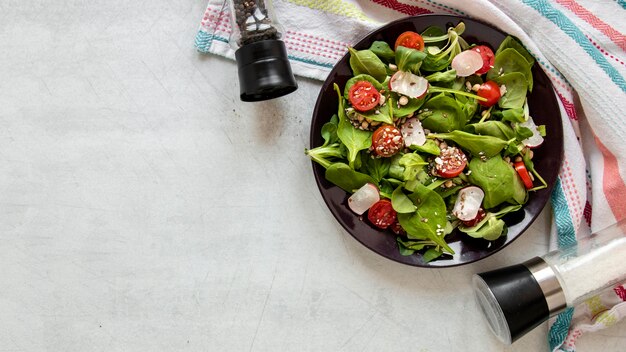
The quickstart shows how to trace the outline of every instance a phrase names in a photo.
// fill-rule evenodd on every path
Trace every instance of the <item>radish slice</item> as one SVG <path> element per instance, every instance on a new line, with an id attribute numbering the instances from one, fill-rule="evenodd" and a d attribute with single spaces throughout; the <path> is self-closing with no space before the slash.
<path id="1" fill-rule="evenodd" d="M 464 188 L 460 190 L 453 209 L 451 213 L 460 220 L 464 221 L 468 221 L 474 219 L 477 215 L 484 197 L 484 191 L 478 187 L 474 186 L 470 186 Z"/>
<path id="2" fill-rule="evenodd" d="M 456 70 L 457 76 L 462 77 L 466 77 L 474 74 L 477 70 L 481 69 L 483 65 L 483 61 L 481 55 L 477 52 L 473 50 L 466 50 L 455 56 L 452 61 L 451 65 L 452 69 Z"/>
<path id="3" fill-rule="evenodd" d="M 533 120 L 529 115 L 525 122 L 519 124 L 519 126 L 526 127 L 530 129 L 533 133 L 532 136 L 522 141 L 523 144 L 531 148 L 534 148 L 539 146 L 543 143 L 544 139 L 541 135 L 536 124 L 535 124 Z"/>
<path id="4" fill-rule="evenodd" d="M 414 117 L 406 120 L 404 124 L 401 127 L 401 131 L 404 142 L 406 147 L 409 147 L 413 145 L 422 146 L 426 142 L 426 138 L 424 130 L 421 123 L 418 118 Z"/>
<path id="5" fill-rule="evenodd" d="M 366 211 L 374 204 L 380 200 L 379 192 L 377 187 L 371 183 L 367 183 L 360 188 L 353 194 L 348 198 L 348 205 L 352 211 L 359 215 L 361 215 Z"/>
<path id="6" fill-rule="evenodd" d="M 418 76 L 410 72 L 398 71 L 391 78 L 389 82 L 389 88 L 393 91 L 406 96 L 410 98 L 420 98 L 425 95 L 428 89 L 428 81 L 424 77 Z"/>

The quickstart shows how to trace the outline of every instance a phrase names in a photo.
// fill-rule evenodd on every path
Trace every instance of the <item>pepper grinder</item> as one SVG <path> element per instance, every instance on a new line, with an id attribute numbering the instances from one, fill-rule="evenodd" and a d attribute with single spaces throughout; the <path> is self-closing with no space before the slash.
<path id="1" fill-rule="evenodd" d="M 242 101 L 251 102 L 272 99 L 291 93 L 297 89 L 297 84 L 292 72 L 285 45 L 281 39 L 283 30 L 276 17 L 273 9 L 271 0 L 229 0 L 232 32 L 229 43 L 235 50 L 235 57 L 237 62 L 240 87 L 240 97 Z"/>
<path id="2" fill-rule="evenodd" d="M 474 275 L 472 282 L 476 301 L 494 334 L 504 343 L 510 344 L 548 319 L 569 307 L 575 307 L 589 298 L 626 281 L 626 266 L 623 262 L 626 258 L 626 221 L 621 221 L 575 244 L 529 260 L 524 263 Z"/>

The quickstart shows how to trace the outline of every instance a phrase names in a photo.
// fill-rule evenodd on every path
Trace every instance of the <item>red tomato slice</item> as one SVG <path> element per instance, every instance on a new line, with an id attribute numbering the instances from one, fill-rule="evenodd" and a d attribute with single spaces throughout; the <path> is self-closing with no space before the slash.
<path id="1" fill-rule="evenodd" d="M 514 167 L 521 179 L 526 189 L 530 189 L 533 187 L 533 183 L 531 179 L 527 169 L 522 161 L 514 163 Z"/>
<path id="2" fill-rule="evenodd" d="M 404 143 L 401 132 L 399 129 L 391 125 L 383 125 L 374 132 L 372 136 L 372 149 L 375 155 L 382 157 L 389 157 L 394 155 L 403 148 Z"/>
<path id="3" fill-rule="evenodd" d="M 397 50 L 398 46 L 403 46 L 409 48 L 415 49 L 420 51 L 424 51 L 424 41 L 421 35 L 415 32 L 411 31 L 407 31 L 399 35 L 395 43 L 394 50 Z"/>
<path id="4" fill-rule="evenodd" d="M 449 147 L 442 149 L 439 156 L 435 160 L 435 168 L 437 172 L 441 177 L 446 178 L 452 178 L 458 176 L 464 169 L 467 164 L 467 158 L 463 152 L 458 148 L 449 146 Z"/>
<path id="5" fill-rule="evenodd" d="M 471 50 L 478 52 L 481 56 L 483 60 L 483 65 L 480 69 L 475 72 L 476 74 L 481 75 L 486 73 L 493 67 L 495 58 L 493 51 L 488 46 L 482 45 L 471 48 Z"/>
<path id="6" fill-rule="evenodd" d="M 480 208 L 475 218 L 471 220 L 465 221 L 461 221 L 465 227 L 472 227 L 478 224 L 486 215 L 485 211 L 481 208 Z"/>
<path id="7" fill-rule="evenodd" d="M 497 103 L 501 96 L 500 92 L 500 88 L 496 82 L 492 81 L 488 81 L 482 84 L 481 84 L 477 92 L 477 95 L 488 100 L 485 101 L 478 101 L 479 104 L 485 107 L 491 107 Z"/>
<path id="8" fill-rule="evenodd" d="M 358 81 L 349 89 L 349 100 L 353 107 L 357 110 L 363 112 L 370 110 L 377 106 L 379 102 L 380 98 L 380 94 L 373 84 L 367 81 Z"/>
<path id="9" fill-rule="evenodd" d="M 368 220 L 375 226 L 382 229 L 386 229 L 395 223 L 397 218 L 397 213 L 393 208 L 391 202 L 387 199 L 382 199 L 373 205 L 368 211 Z"/>

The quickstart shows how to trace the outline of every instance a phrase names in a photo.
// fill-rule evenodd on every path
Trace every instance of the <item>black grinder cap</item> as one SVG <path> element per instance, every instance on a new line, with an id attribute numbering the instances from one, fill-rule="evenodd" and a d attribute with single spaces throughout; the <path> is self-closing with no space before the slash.
<path id="1" fill-rule="evenodd" d="M 297 84 L 293 75 L 284 43 L 279 40 L 264 40 L 244 45 L 235 52 L 235 55 L 238 67 L 238 72 L 240 87 L 240 97 L 242 101 L 251 102 L 273 99 L 291 93 L 297 89 Z"/>
<path id="2" fill-rule="evenodd" d="M 530 270 L 525 265 L 519 264 L 475 275 L 473 281 L 475 297 L 494 334 L 504 343 L 510 344 L 548 319 L 550 315 L 550 310 L 542 289 Z"/>

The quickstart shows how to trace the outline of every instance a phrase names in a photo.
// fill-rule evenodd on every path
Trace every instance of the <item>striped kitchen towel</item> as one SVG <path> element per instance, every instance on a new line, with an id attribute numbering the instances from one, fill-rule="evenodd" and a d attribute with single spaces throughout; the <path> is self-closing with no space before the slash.
<path id="1" fill-rule="evenodd" d="M 622 0 L 484 0 L 462 1 L 442 0 L 275 0 L 274 5 L 280 21 L 284 26 L 284 39 L 295 75 L 324 80 L 333 66 L 346 52 L 348 47 L 369 32 L 389 21 L 405 16 L 435 13 L 465 16 L 483 20 L 520 39 L 550 78 L 560 101 L 563 119 L 565 155 L 553 194 L 554 230 L 551 239 L 551 249 L 573 243 L 595 231 L 616 223 L 626 217 L 626 127 L 622 117 L 626 112 L 626 2 Z M 573 351 L 577 337 L 587 331 L 594 331 L 613 324 L 626 314 L 626 289 L 619 285 L 615 290 L 594 298 L 582 306 L 560 315 L 550 323 L 549 342 L 551 350 Z M 234 58 L 234 51 L 227 43 L 230 33 L 229 12 L 224 0 L 210 0 L 196 38 L 196 46 L 199 51 Z"/>

